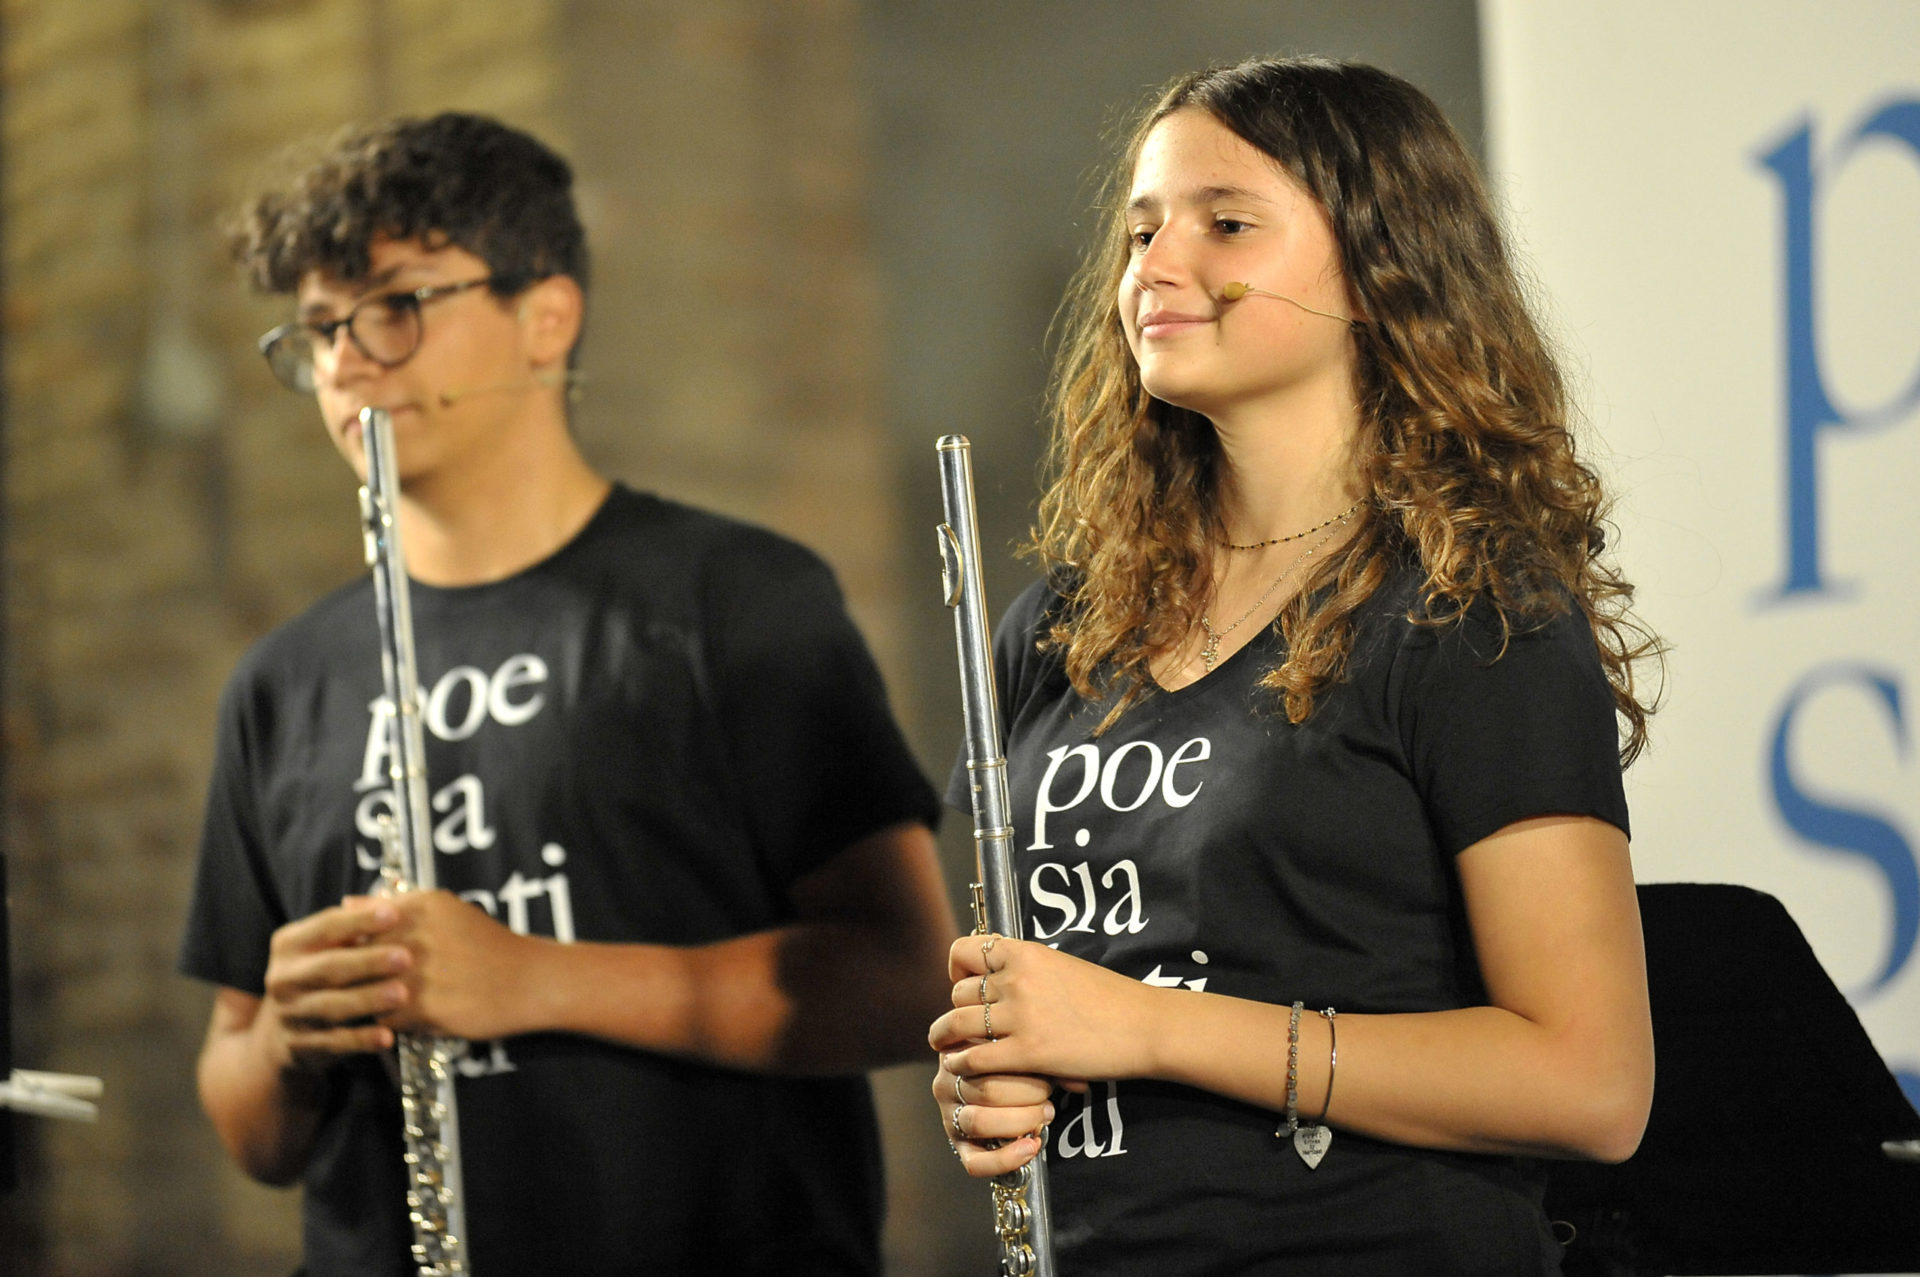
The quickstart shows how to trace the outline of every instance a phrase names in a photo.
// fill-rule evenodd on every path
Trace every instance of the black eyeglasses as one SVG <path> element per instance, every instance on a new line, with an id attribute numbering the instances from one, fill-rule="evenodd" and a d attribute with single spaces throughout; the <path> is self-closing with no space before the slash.
<path id="1" fill-rule="evenodd" d="M 465 281 L 373 295 L 358 302 L 343 319 L 316 322 L 298 321 L 279 326 L 259 338 L 259 348 L 277 379 L 291 390 L 310 395 L 316 388 L 315 361 L 324 352 L 332 352 L 337 334 L 342 328 L 359 353 L 384 368 L 398 367 L 417 351 L 425 334 L 421 310 L 424 303 L 492 283 L 492 276 Z"/>

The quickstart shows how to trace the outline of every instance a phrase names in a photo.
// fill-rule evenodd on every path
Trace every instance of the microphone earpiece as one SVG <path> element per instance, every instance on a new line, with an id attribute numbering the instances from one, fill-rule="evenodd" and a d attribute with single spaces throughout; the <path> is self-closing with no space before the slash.
<path id="1" fill-rule="evenodd" d="M 451 408 L 464 399 L 479 394 L 526 390 L 563 384 L 575 388 L 583 379 L 582 375 L 571 370 L 544 369 L 523 380 L 457 388 L 438 392 L 437 399 L 442 408 Z"/>
<path id="2" fill-rule="evenodd" d="M 1256 287 L 1246 282 L 1231 281 L 1221 287 L 1221 299 L 1226 302 L 1236 302 L 1250 295 L 1258 295 L 1284 301 L 1307 313 L 1354 325 L 1359 322 L 1348 317 L 1312 307 L 1292 297 Z"/>

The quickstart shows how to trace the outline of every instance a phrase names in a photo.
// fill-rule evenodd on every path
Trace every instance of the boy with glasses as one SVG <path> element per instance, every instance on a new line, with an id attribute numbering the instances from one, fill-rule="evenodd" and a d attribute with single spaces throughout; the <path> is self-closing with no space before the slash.
<path id="1" fill-rule="evenodd" d="M 475 1272 L 876 1272 L 881 1190 L 873 1109 L 860 1070 L 924 1051 L 924 1025 L 947 1000 L 943 954 L 953 929 L 929 837 L 937 806 L 889 716 L 877 674 L 822 563 L 784 538 L 608 483 L 576 451 L 565 411 L 588 271 L 566 163 L 532 138 L 478 116 L 444 115 L 345 134 L 321 160 L 249 204 L 234 241 L 257 286 L 295 296 L 297 318 L 261 339 L 268 365 L 289 388 L 314 395 L 335 447 L 364 476 L 359 411 L 386 408 L 394 419 L 440 891 L 376 898 L 380 816 L 392 806 L 372 583 L 349 584 L 255 646 L 228 684 L 182 969 L 217 986 L 198 1077 L 203 1106 L 242 1169 L 268 1183 L 302 1182 L 306 1274 L 410 1273 L 399 1102 L 388 1055 L 397 1029 L 466 1039 L 458 1086 L 470 1261 Z"/>

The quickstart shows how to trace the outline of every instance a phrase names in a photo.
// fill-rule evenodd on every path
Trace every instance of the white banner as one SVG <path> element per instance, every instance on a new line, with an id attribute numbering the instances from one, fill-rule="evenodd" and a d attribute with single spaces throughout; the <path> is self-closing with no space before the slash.
<path id="1" fill-rule="evenodd" d="M 1641 879 L 1751 884 L 1782 899 L 1915 1102 L 1920 1100 L 1920 592 L 1920 5 L 1907 0 L 1799 2 L 1482 0 L 1491 170 L 1594 429 L 1591 452 L 1617 497 L 1621 561 L 1640 589 L 1639 613 L 1673 645 L 1666 705 L 1654 722 L 1654 747 L 1627 775 Z"/>

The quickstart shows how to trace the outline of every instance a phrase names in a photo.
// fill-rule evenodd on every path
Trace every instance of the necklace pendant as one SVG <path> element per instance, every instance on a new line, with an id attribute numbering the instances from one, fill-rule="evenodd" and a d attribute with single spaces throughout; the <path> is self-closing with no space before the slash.
<path id="1" fill-rule="evenodd" d="M 1202 650 L 1201 655 L 1205 669 L 1209 674 L 1213 670 L 1218 660 L 1219 637 L 1210 634 Z"/>

